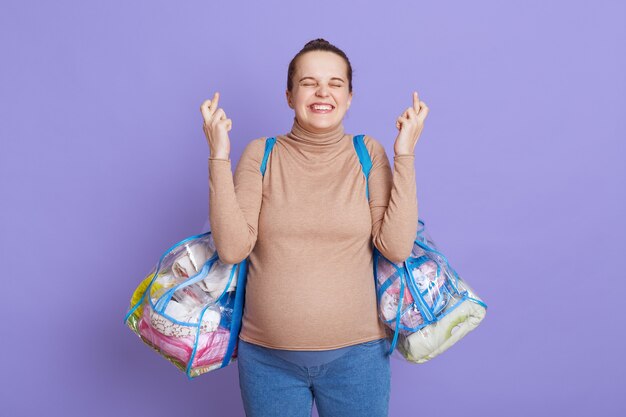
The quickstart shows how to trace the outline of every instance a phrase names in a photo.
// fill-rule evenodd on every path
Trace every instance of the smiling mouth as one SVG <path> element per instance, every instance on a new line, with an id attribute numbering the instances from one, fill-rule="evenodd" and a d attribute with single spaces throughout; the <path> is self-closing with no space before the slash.
<path id="1" fill-rule="evenodd" d="M 323 114 L 332 112 L 334 110 L 334 106 L 330 105 L 320 106 L 312 105 L 308 107 L 312 112 L 317 113 Z"/>

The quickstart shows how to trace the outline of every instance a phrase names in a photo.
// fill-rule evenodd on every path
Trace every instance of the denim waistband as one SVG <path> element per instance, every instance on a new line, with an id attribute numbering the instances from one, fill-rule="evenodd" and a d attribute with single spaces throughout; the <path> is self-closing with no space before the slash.
<path id="1" fill-rule="evenodd" d="M 385 339 L 379 339 L 335 349 L 317 351 L 307 350 L 301 351 L 270 348 L 250 343 L 239 338 L 239 343 L 244 343 L 266 351 L 267 353 L 281 358 L 297 365 L 305 367 L 321 366 L 341 357 L 361 345 L 375 344 Z"/>

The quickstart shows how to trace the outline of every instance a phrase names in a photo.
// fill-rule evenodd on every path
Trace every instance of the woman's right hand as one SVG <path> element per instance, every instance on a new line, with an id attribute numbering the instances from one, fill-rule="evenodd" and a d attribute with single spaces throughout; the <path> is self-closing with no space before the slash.
<path id="1" fill-rule="evenodd" d="M 229 159 L 230 147 L 230 142 L 228 134 L 232 127 L 232 121 L 226 117 L 224 110 L 222 108 L 218 108 L 219 92 L 215 92 L 213 99 L 206 100 L 201 104 L 200 108 L 204 121 L 203 128 L 210 150 L 210 158 Z"/>

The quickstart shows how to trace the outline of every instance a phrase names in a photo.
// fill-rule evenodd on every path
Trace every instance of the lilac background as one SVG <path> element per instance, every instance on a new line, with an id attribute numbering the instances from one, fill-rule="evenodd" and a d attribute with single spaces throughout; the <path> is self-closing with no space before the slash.
<path id="1" fill-rule="evenodd" d="M 483 324 L 443 355 L 421 366 L 394 359 L 390 416 L 427 416 L 624 415 L 625 372 L 623 324 L 625 201 L 625 6 L 617 1 L 478 1 L 357 3 L 311 2 L 178 2 L 4 1 L 0 16 L 1 46 L 0 250 L 3 270 L 2 334 L 0 403 L 5 416 L 243 416 L 236 365 L 191 380 L 148 348 L 122 322 L 132 291 L 168 246 L 201 230 L 208 211 L 207 146 L 201 127 L 200 103 L 219 89 L 222 106 L 234 124 L 231 134 L 233 167 L 246 143 L 254 138 L 286 133 L 294 116 L 284 97 L 288 61 L 308 40 L 322 36 L 346 51 L 354 67 L 354 101 L 344 124 L 348 133 L 368 133 L 381 141 L 392 156 L 396 117 L 409 105 L 414 88 L 430 108 L 427 125 L 415 150 L 420 218 L 453 265 L 490 307 Z"/>

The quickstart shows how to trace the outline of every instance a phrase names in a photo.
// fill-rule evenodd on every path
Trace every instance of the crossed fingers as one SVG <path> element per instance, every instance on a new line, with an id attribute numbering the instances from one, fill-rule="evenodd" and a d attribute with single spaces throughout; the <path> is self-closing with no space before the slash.
<path id="1" fill-rule="evenodd" d="M 403 123 L 407 121 L 413 122 L 418 124 L 422 124 L 428 113 L 428 108 L 424 102 L 419 100 L 418 92 L 414 91 L 413 94 L 413 105 L 407 108 L 396 121 L 396 126 L 399 130 Z"/>
<path id="2" fill-rule="evenodd" d="M 418 94 L 415 90 L 413 93 L 413 106 L 408 108 L 403 114 L 403 117 L 408 119 L 417 118 L 420 120 L 424 120 L 428 112 L 428 108 L 424 101 L 420 101 Z"/>
<path id="3" fill-rule="evenodd" d="M 213 98 L 214 99 L 208 99 L 203 102 L 200 107 L 201 112 L 204 119 L 205 123 L 209 122 L 214 114 L 218 106 L 219 98 L 219 92 L 215 92 Z"/>

